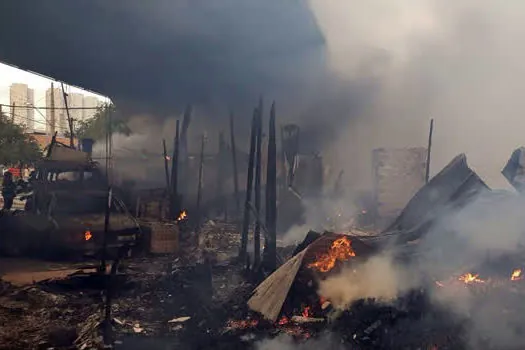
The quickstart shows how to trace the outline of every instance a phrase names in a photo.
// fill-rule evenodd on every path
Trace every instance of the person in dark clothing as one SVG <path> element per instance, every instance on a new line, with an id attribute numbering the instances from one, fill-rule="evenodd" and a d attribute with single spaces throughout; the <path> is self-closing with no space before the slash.
<path id="1" fill-rule="evenodd" d="M 13 179 L 12 173 L 8 171 L 4 174 L 3 179 L 2 190 L 2 194 L 4 202 L 3 206 L 3 210 L 10 210 L 13 204 L 14 199 L 16 196 L 16 185 Z"/>

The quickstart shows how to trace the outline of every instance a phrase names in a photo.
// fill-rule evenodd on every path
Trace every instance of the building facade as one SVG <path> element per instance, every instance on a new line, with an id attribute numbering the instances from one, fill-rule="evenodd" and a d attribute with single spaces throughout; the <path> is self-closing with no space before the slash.
<path id="1" fill-rule="evenodd" d="M 9 92 L 10 98 L 10 111 L 3 111 L 8 115 L 15 124 L 23 126 L 27 132 L 32 132 L 34 129 L 34 90 L 29 88 L 27 84 L 15 83 L 10 86 Z"/>
<path id="2" fill-rule="evenodd" d="M 97 108 L 101 106 L 102 104 L 100 100 L 95 97 L 91 96 L 84 96 L 83 101 L 83 107 L 86 108 L 82 110 L 82 120 L 85 121 L 91 118 L 96 114 Z"/>
<path id="3" fill-rule="evenodd" d="M 61 89 L 52 87 L 46 91 L 46 133 L 51 135 L 56 132 L 60 135 L 64 135 L 68 130 L 67 117 L 63 95 Z"/>
<path id="4" fill-rule="evenodd" d="M 83 121 L 83 109 L 84 105 L 83 101 L 84 99 L 84 95 L 80 93 L 72 93 L 68 94 L 68 106 L 70 109 L 69 113 L 73 121 L 73 123 L 75 123 L 79 121 Z"/>
<path id="5" fill-rule="evenodd" d="M 109 98 L 90 90 L 58 81 L 56 79 L 33 72 L 21 69 L 15 66 L 0 61 L 0 108 L 0 112 L 17 124 L 23 126 L 27 133 L 52 136 L 56 131 L 61 137 L 69 131 L 68 114 L 64 100 L 64 89 L 70 114 L 74 122 L 88 119 L 94 115 L 98 106 L 105 103 L 112 103 Z M 93 110 L 83 110 L 85 98 L 87 107 L 92 106 Z"/>

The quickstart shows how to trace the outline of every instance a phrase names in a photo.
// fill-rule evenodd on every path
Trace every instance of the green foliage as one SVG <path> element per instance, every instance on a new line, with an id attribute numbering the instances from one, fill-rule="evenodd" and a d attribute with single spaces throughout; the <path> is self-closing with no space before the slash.
<path id="1" fill-rule="evenodd" d="M 25 134 L 20 126 L 16 125 L 8 118 L 3 113 L 0 117 L 0 164 L 13 165 L 21 162 L 25 164 L 34 163 L 43 157 L 36 140 Z"/>
<path id="2" fill-rule="evenodd" d="M 122 115 L 119 114 L 114 105 L 111 104 L 107 105 L 100 106 L 92 118 L 86 121 L 76 121 L 75 136 L 79 139 L 86 138 L 90 138 L 94 140 L 101 140 L 105 139 L 109 126 L 112 134 L 119 133 L 127 136 L 131 135 L 131 131 Z"/>

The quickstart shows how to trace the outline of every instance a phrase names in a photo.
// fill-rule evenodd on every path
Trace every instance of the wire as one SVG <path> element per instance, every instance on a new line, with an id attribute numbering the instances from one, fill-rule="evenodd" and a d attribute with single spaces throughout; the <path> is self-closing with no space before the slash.
<path id="1" fill-rule="evenodd" d="M 74 110 L 97 110 L 101 107 L 68 107 L 70 108 L 63 107 L 54 107 L 34 106 L 32 104 L 31 108 L 36 109 L 42 109 L 47 110 L 51 109 L 60 110 L 67 110 L 65 109 Z M 4 104 L 0 104 L 0 107 L 8 107 L 12 109 L 13 105 Z M 30 108 L 27 106 L 17 106 L 15 103 L 14 107 L 17 108 L 24 108 L 22 107 Z"/>
<path id="2" fill-rule="evenodd" d="M 37 124 L 44 125 L 52 127 L 54 126 L 48 121 L 41 121 L 22 116 L 18 114 L 12 114 L 11 112 L 7 114 L 8 117 L 12 115 L 13 116 L 23 119 L 26 121 L 30 121 Z M 57 125 L 55 125 L 55 129 L 68 130 L 70 129 L 66 126 L 63 126 L 59 124 Z"/>

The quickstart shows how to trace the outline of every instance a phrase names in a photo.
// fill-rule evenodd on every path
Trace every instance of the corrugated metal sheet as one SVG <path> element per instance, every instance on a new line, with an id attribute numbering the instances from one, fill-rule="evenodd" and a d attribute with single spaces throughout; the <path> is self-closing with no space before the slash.
<path id="1" fill-rule="evenodd" d="M 468 167 L 465 154 L 460 154 L 455 158 L 423 187 L 414 196 L 408 203 L 394 223 L 388 227 L 387 232 L 400 231 L 408 233 L 412 232 L 417 234 L 420 231 L 424 231 L 434 220 L 442 214 L 444 210 L 463 206 L 467 203 L 475 196 L 490 189 L 476 173 Z"/>

